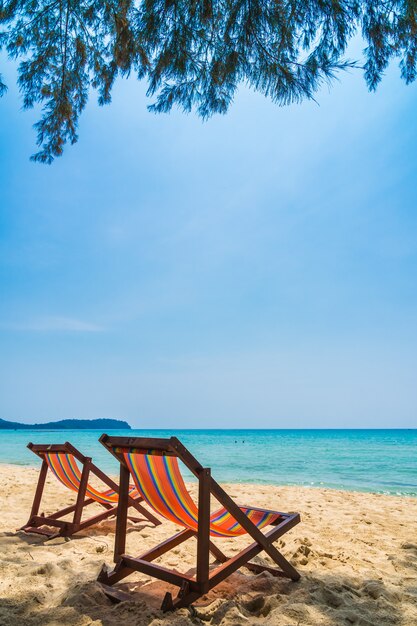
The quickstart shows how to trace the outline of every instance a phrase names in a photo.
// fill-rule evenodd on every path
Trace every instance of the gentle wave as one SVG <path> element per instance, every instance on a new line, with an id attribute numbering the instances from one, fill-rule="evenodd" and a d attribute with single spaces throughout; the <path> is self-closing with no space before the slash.
<path id="1" fill-rule="evenodd" d="M 185 444 L 204 466 L 211 466 L 214 477 L 221 482 L 241 482 L 255 484 L 295 485 L 379 493 L 383 494 L 417 496 L 417 430 L 130 430 L 111 431 L 115 435 L 169 437 L 174 434 Z M 117 463 L 98 442 L 100 431 L 89 430 L 83 431 L 48 431 L 27 430 L 23 431 L 2 431 L 0 435 L 0 462 L 21 465 L 38 465 L 38 458 L 25 447 L 28 441 L 40 443 L 57 443 L 69 440 L 84 453 L 93 456 L 95 462 L 103 469 L 114 474 L 118 472 Z"/>

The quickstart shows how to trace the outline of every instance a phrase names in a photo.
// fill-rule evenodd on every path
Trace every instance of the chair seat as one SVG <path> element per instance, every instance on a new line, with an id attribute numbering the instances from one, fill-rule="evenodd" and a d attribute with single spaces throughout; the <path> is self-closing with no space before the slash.
<path id="1" fill-rule="evenodd" d="M 123 455 L 131 473 L 137 490 L 151 508 L 170 521 L 179 524 L 196 532 L 198 528 L 198 508 L 188 490 L 183 479 L 176 456 L 158 456 L 125 451 Z M 247 532 L 223 506 L 210 516 L 210 534 L 214 537 L 232 537 L 242 535 Z M 246 507 L 240 507 L 250 520 L 260 529 L 276 522 L 280 517 L 279 513 L 262 509 Z"/>
<path id="2" fill-rule="evenodd" d="M 247 532 L 233 517 L 223 506 L 211 515 L 210 522 L 210 533 L 212 536 L 225 537 L 244 535 Z M 238 506 L 252 522 L 260 529 L 277 522 L 281 517 L 280 513 L 264 509 L 245 507 L 247 506 Z"/>
<path id="3" fill-rule="evenodd" d="M 58 480 L 68 488 L 76 492 L 80 489 L 81 471 L 74 456 L 68 453 L 45 452 L 44 457 L 49 467 Z M 118 493 L 111 489 L 100 491 L 88 483 L 86 491 L 86 495 L 99 503 L 106 504 L 118 504 Z M 129 494 L 134 500 L 139 495 L 134 484 L 131 484 L 129 488 Z"/>

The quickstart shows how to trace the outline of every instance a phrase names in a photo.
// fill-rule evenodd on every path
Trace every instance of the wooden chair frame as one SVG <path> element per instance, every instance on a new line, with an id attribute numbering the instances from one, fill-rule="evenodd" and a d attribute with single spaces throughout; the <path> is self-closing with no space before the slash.
<path id="1" fill-rule="evenodd" d="M 175 436 L 169 439 L 113 437 L 103 434 L 99 441 L 120 461 L 120 491 L 116 530 L 114 555 L 115 567 L 111 572 L 104 566 L 98 577 L 107 595 L 115 601 L 131 599 L 128 594 L 112 588 L 113 585 L 135 571 L 151 576 L 179 587 L 179 594 L 174 600 L 171 593 L 166 593 L 161 608 L 165 611 L 187 606 L 206 593 L 242 566 L 258 573 L 264 571 L 296 581 L 300 578 L 299 574 L 272 543 L 300 522 L 300 514 L 275 512 L 280 516 L 276 521 L 273 528 L 264 534 L 245 514 L 241 509 L 212 477 L 210 469 L 203 467 Z M 178 457 L 198 479 L 198 531 L 185 529 L 136 558 L 126 554 L 126 526 L 128 502 L 128 489 L 130 473 L 120 449 L 146 454 L 159 454 Z M 254 542 L 232 558 L 228 558 L 213 542 L 210 537 L 210 498 L 212 494 L 247 532 Z M 151 562 L 193 536 L 197 537 L 197 559 L 196 576 L 192 577 Z M 254 563 L 250 560 L 264 550 L 279 568 L 274 568 Z M 220 564 L 216 569 L 210 571 L 209 562 L 210 552 Z"/>
<path id="2" fill-rule="evenodd" d="M 58 536 L 68 537 L 79 531 L 108 518 L 117 515 L 119 504 L 113 506 L 109 503 L 98 502 L 92 498 L 86 498 L 86 492 L 91 473 L 99 479 L 109 488 L 119 494 L 119 486 L 93 463 L 91 457 L 85 456 L 67 441 L 63 444 L 37 444 L 29 443 L 27 447 L 41 458 L 42 462 L 29 520 L 20 530 L 27 532 L 41 534 L 51 538 Z M 82 466 L 81 478 L 75 504 L 67 507 L 47 516 L 43 513 L 39 514 L 45 483 L 49 467 L 44 457 L 45 452 L 62 453 L 68 453 L 74 456 Z M 141 505 L 143 498 L 133 498 L 128 495 L 124 502 L 127 508 L 132 507 L 146 519 L 154 524 L 159 525 L 161 521 Z M 84 508 L 95 502 L 100 505 L 106 510 L 82 521 L 82 516 Z M 62 520 L 61 518 L 72 513 L 73 517 L 71 521 Z M 56 528 L 58 530 L 52 530 L 44 526 Z M 134 521 L 142 521 L 138 519 L 129 517 Z"/>

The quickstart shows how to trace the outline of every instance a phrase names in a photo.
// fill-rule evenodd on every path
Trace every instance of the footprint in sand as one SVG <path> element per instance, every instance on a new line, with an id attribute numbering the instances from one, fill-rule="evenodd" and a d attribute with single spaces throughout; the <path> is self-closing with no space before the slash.
<path id="1" fill-rule="evenodd" d="M 243 596 L 241 603 L 245 610 L 254 615 L 257 616 L 261 615 L 262 610 L 265 604 L 265 595 L 261 594 L 257 594 L 249 595 L 244 597 Z"/>
<path id="2" fill-rule="evenodd" d="M 314 557 L 314 554 L 310 547 L 304 541 L 297 549 L 293 554 L 293 559 L 301 565 L 307 565 L 312 557 Z"/>

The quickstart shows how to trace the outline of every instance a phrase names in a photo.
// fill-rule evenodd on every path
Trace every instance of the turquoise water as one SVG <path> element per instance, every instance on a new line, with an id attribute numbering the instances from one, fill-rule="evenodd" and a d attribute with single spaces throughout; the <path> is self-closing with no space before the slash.
<path id="1" fill-rule="evenodd" d="M 108 434 L 126 436 L 149 436 L 168 437 L 174 434 L 184 443 L 203 465 L 211 467 L 213 475 L 219 482 L 238 482 L 289 485 L 317 486 L 349 490 L 417 496 L 417 430 L 169 430 L 119 430 Z M 80 449 L 84 454 L 92 456 L 97 465 L 109 472 L 118 473 L 117 461 L 97 442 L 101 431 L 0 431 L 0 462 L 22 465 L 39 465 L 39 459 L 25 447 L 27 442 L 42 443 L 58 443 L 68 440 Z"/>

